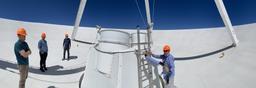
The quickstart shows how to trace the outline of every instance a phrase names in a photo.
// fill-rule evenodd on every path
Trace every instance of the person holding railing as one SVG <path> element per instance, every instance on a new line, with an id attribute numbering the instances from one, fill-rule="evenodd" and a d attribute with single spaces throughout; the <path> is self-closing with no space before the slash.
<path id="1" fill-rule="evenodd" d="M 162 74 L 163 75 L 161 75 L 165 82 L 164 87 L 167 88 L 175 88 L 174 83 L 175 67 L 174 61 L 174 57 L 170 54 L 171 48 L 169 45 L 164 45 L 163 50 L 163 54 L 159 55 L 154 54 L 150 51 L 148 51 L 144 52 L 145 57 L 146 61 L 147 61 L 151 64 L 155 66 L 160 65 L 161 65 L 163 69 Z M 155 60 L 157 59 L 161 59 L 161 61 Z"/>

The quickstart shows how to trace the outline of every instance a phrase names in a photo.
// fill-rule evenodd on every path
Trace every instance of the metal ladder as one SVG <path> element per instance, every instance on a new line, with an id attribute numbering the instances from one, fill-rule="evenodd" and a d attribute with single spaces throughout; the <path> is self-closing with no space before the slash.
<path id="1" fill-rule="evenodd" d="M 145 45 L 140 43 L 140 32 L 138 28 L 137 33 L 137 35 L 138 47 L 136 51 L 138 71 L 138 76 L 139 88 L 153 88 L 154 84 L 153 86 L 154 83 L 152 69 L 152 65 L 150 65 L 143 57 L 142 59 L 143 55 L 143 51 L 144 52 L 146 47 L 145 46 Z M 144 50 L 141 50 L 141 45 L 144 45 Z"/>
<path id="2" fill-rule="evenodd" d="M 140 56 L 143 54 L 138 55 L 140 54 L 137 54 L 138 68 L 138 74 L 139 88 L 153 88 L 154 84 L 153 86 L 154 82 L 153 84 L 153 78 L 152 67 L 145 59 Z"/>

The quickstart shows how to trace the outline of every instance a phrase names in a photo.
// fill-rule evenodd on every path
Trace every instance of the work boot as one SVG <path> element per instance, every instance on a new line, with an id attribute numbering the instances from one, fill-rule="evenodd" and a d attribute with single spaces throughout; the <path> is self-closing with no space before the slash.
<path id="1" fill-rule="evenodd" d="M 169 84 L 169 77 L 166 81 L 166 84 Z"/>
<path id="2" fill-rule="evenodd" d="M 45 72 L 42 67 L 41 69 L 40 67 L 41 72 Z"/>
<path id="3" fill-rule="evenodd" d="M 48 70 L 45 66 L 44 69 L 45 71 Z"/>

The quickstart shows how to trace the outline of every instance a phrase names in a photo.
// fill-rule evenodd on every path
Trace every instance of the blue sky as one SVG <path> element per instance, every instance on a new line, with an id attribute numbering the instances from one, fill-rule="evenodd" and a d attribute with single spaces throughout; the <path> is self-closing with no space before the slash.
<path id="1" fill-rule="evenodd" d="M 155 29 L 176 29 L 191 28 L 195 28 L 216 27 L 223 26 L 223 24 L 217 9 L 215 5 L 214 0 L 150 0 L 151 6 L 151 14 L 155 25 Z M 3 18 L 18 20 L 34 22 L 38 22 L 56 24 L 70 25 L 74 25 L 76 14 L 79 6 L 80 0 L 0 0 L 0 17 Z M 141 11 L 143 16 L 141 17 L 139 13 L 138 9 L 136 5 L 136 0 L 88 0 L 87 3 L 81 24 L 81 26 L 88 26 L 92 27 L 96 25 L 101 25 L 102 27 L 115 28 L 135 28 L 137 24 L 143 27 L 147 27 L 144 23 L 146 20 L 145 11 L 144 0 L 137 0 Z M 251 23 L 256 22 L 256 0 L 224 0 L 227 9 L 233 24 L 236 25 Z"/>

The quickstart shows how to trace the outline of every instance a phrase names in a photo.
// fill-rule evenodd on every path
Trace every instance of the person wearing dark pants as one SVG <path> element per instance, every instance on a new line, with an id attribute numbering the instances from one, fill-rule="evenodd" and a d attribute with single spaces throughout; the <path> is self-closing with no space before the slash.
<path id="1" fill-rule="evenodd" d="M 39 39 L 38 46 L 40 57 L 40 69 L 43 73 L 44 72 L 47 70 L 46 65 L 46 59 L 48 54 L 48 50 L 47 41 L 45 40 L 46 36 L 46 34 L 44 31 L 41 36 L 42 39 L 40 41 Z"/>
<path id="2" fill-rule="evenodd" d="M 40 55 L 40 59 L 41 57 L 40 62 L 40 69 L 43 73 L 44 72 L 47 70 L 46 65 L 46 59 L 48 54 L 46 53 L 39 53 Z"/>
<path id="3" fill-rule="evenodd" d="M 64 48 L 63 55 L 63 59 L 61 60 L 65 60 L 66 58 L 65 59 L 66 53 L 67 51 L 68 55 L 67 58 L 69 61 L 70 57 L 70 52 L 71 42 L 70 37 L 69 39 L 67 32 L 65 35 L 65 39 L 63 41 L 63 50 Z"/>
<path id="4" fill-rule="evenodd" d="M 66 57 L 66 51 L 67 53 L 67 58 L 68 60 L 70 58 L 70 54 L 69 49 L 64 49 L 63 56 L 63 60 L 67 59 L 65 57 Z"/>

